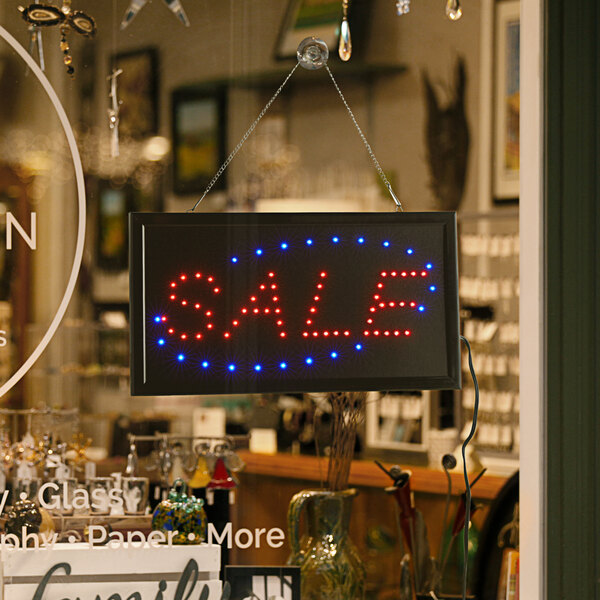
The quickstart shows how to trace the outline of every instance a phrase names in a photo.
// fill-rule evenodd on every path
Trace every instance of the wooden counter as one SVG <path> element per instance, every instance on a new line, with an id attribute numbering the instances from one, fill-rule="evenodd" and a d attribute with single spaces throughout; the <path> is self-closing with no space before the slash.
<path id="1" fill-rule="evenodd" d="M 250 474 L 318 482 L 326 480 L 328 459 L 302 455 L 280 454 L 273 455 L 257 454 L 240 450 L 239 454 L 246 464 L 244 472 Z M 447 481 L 444 472 L 423 467 L 409 466 L 405 468 L 411 471 L 411 489 L 416 492 L 445 495 L 447 488 Z M 383 488 L 392 484 L 390 480 L 372 461 L 358 460 L 352 463 L 349 482 L 351 486 Z M 485 474 L 473 489 L 472 497 L 487 500 L 495 498 L 507 478 Z M 462 473 L 457 468 L 451 475 L 454 494 L 461 494 L 464 490 L 464 482 Z"/>

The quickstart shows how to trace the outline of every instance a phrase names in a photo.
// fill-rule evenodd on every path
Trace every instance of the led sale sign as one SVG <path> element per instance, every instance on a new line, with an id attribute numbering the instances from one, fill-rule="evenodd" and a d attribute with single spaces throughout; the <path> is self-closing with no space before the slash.
<path id="1" fill-rule="evenodd" d="M 139 395 L 196 394 L 389 389 L 439 389 L 460 387 L 456 242 L 456 226 L 454 213 L 223 214 L 139 214 L 130 215 L 131 270 L 132 393 Z"/>

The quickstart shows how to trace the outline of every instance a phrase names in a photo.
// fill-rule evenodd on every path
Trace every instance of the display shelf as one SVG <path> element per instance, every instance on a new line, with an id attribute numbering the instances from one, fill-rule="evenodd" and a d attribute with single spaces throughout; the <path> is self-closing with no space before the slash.
<path id="1" fill-rule="evenodd" d="M 284 454 L 269 455 L 257 454 L 242 450 L 239 454 L 246 464 L 244 472 L 251 474 L 319 482 L 326 479 L 327 471 L 327 460 L 311 456 Z M 412 473 L 411 486 L 413 491 L 434 494 L 446 494 L 447 482 L 444 472 L 421 467 L 401 465 Z M 384 488 L 390 485 L 390 479 L 371 461 L 355 460 L 351 465 L 349 485 Z M 485 474 L 472 491 L 473 498 L 492 500 L 496 496 L 506 481 L 505 477 L 489 475 Z M 463 475 L 458 471 L 451 474 L 453 489 L 456 495 L 464 490 Z"/>

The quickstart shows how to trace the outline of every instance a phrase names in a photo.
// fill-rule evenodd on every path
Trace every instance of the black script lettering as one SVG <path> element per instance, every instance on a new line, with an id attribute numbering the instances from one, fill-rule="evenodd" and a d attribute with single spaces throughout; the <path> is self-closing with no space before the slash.
<path id="1" fill-rule="evenodd" d="M 167 585 L 165 581 L 162 579 L 159 583 L 159 589 L 156 596 L 155 600 L 164 600 L 163 594 L 162 592 L 166 590 Z"/>
<path id="2" fill-rule="evenodd" d="M 121 594 L 115 593 L 108 598 L 108 600 L 122 600 L 122 599 L 120 595 Z"/>
<path id="3" fill-rule="evenodd" d="M 198 567 L 197 563 L 194 559 L 190 559 L 181 575 L 179 582 L 174 595 L 173 600 L 188 600 L 190 597 L 196 585 L 198 574 Z M 185 598 L 183 595 L 190 580 L 192 581 L 191 586 Z"/>
<path id="4" fill-rule="evenodd" d="M 142 600 L 141 594 L 138 592 L 134 592 L 126 599 L 129 600 Z"/>
<path id="5" fill-rule="evenodd" d="M 45 595 L 46 587 L 50 579 L 55 572 L 60 569 L 63 569 L 66 575 L 70 575 L 71 571 L 71 566 L 67 563 L 58 563 L 49 569 L 47 573 L 44 576 L 37 588 L 32 600 L 41 600 Z"/>

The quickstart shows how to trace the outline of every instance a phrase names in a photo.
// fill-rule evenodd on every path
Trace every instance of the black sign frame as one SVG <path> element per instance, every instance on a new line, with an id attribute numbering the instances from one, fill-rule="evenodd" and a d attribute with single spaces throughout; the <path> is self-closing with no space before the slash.
<path id="1" fill-rule="evenodd" d="M 461 389 L 459 325 L 457 239 L 456 217 L 454 212 L 389 213 L 130 213 L 130 304 L 131 350 L 131 390 L 133 395 L 182 395 L 291 392 L 314 392 L 362 390 L 394 390 Z M 171 259 L 184 236 L 198 240 L 219 228 L 220 232 L 242 232 L 243 240 L 256 239 L 256 234 L 269 229 L 304 228 L 308 231 L 352 231 L 353 227 L 364 227 L 371 231 L 386 231 L 419 232 L 420 239 L 436 248 L 439 261 L 443 266 L 438 278 L 439 294 L 439 323 L 443 326 L 428 333 L 433 354 L 444 357 L 434 371 L 415 367 L 415 372 L 374 376 L 358 372 L 345 379 L 330 377 L 303 377 L 301 373 L 292 378 L 263 385 L 259 377 L 224 378 L 221 385 L 175 374 L 172 379 L 163 377 L 160 381 L 148 359 L 146 336 L 150 315 L 146 313 L 146 278 L 151 278 L 155 266 Z M 163 238 L 155 236 L 168 231 L 171 236 L 171 243 L 162 244 Z M 152 266 L 146 265 L 147 253 L 153 255 Z"/>

